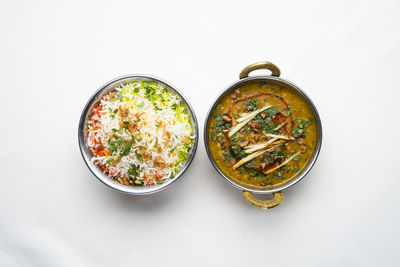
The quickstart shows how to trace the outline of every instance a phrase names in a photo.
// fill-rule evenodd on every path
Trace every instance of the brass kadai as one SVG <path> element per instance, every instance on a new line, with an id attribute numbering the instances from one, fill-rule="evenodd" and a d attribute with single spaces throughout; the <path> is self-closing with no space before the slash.
<path id="1" fill-rule="evenodd" d="M 223 178 L 235 187 L 243 191 L 243 196 L 246 201 L 262 209 L 269 209 L 278 206 L 283 202 L 284 198 L 282 191 L 292 186 L 304 178 L 311 169 L 316 161 L 321 148 L 322 138 L 322 127 L 320 118 L 317 109 L 309 97 L 296 85 L 284 79 L 279 77 L 281 72 L 279 68 L 271 62 L 264 61 L 249 65 L 241 71 L 239 77 L 240 79 L 232 84 L 222 91 L 222 92 L 213 103 L 208 113 L 204 129 L 204 141 L 208 156 L 211 162 L 215 168 Z M 226 175 L 218 166 L 210 151 L 207 138 L 208 128 L 212 113 L 220 99 L 242 85 L 256 82 L 265 82 L 280 85 L 289 89 L 295 91 L 301 95 L 311 108 L 313 114 L 315 119 L 317 130 L 317 142 L 310 159 L 298 174 L 287 182 L 277 187 L 258 189 L 251 188 L 238 183 Z M 266 69 L 271 71 L 271 75 L 253 76 L 248 76 L 251 72 L 260 69 Z M 260 200 L 255 198 L 253 194 L 273 194 L 273 200 Z"/>

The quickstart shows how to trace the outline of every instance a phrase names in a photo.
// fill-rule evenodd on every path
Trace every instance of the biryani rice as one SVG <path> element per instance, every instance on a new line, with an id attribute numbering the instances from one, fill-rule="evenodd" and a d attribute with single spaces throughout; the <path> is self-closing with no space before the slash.
<path id="1" fill-rule="evenodd" d="M 159 82 L 149 81 L 134 81 L 127 84 L 122 84 L 106 95 L 91 109 L 89 114 L 87 143 L 93 155 L 91 162 L 97 165 L 111 178 L 122 184 L 136 186 L 144 186 L 160 184 L 171 178 L 179 171 L 186 161 L 193 146 L 195 138 L 188 109 L 180 99 L 177 94 Z"/>

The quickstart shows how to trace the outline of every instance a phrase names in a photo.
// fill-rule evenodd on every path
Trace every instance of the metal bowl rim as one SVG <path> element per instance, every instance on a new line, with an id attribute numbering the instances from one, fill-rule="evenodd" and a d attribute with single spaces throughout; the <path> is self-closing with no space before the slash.
<path id="1" fill-rule="evenodd" d="M 78 140 L 80 151 L 86 165 L 95 177 L 104 184 L 113 189 L 126 194 L 135 195 L 146 195 L 158 192 L 164 189 L 177 180 L 186 172 L 193 160 L 197 151 L 199 140 L 198 122 L 193 108 L 185 96 L 172 84 L 162 79 L 155 76 L 144 74 L 128 74 L 115 78 L 104 84 L 98 89 L 94 93 L 89 99 L 85 105 L 80 117 L 78 129 Z M 140 78 L 149 79 L 165 84 L 172 90 L 177 93 L 184 102 L 190 111 L 195 129 L 195 141 L 190 155 L 185 164 L 175 177 L 160 186 L 154 185 L 149 187 L 148 190 L 134 191 L 135 187 L 123 186 L 124 189 L 119 188 L 111 183 L 107 183 L 105 179 L 113 180 L 105 175 L 101 178 L 95 173 L 93 164 L 90 164 L 86 155 L 84 129 L 86 116 L 90 108 L 97 98 L 103 91 L 107 90 L 109 86 L 117 82 L 122 82 L 129 79 L 142 79 Z"/>
<path id="2" fill-rule="evenodd" d="M 209 159 L 214 167 L 221 176 L 232 185 L 238 189 L 255 193 L 262 194 L 268 194 L 280 191 L 288 188 L 294 185 L 304 178 L 313 167 L 319 155 L 321 149 L 322 141 L 322 126 L 319 114 L 316 107 L 310 97 L 302 90 L 298 86 L 291 82 L 281 77 L 261 75 L 251 76 L 236 81 L 231 84 L 227 87 L 216 97 L 207 114 L 204 126 L 203 139 L 207 153 Z M 212 111 L 214 110 L 216 104 L 225 93 L 236 86 L 240 84 L 255 80 L 261 80 L 263 79 L 267 81 L 277 81 L 286 84 L 306 98 L 308 100 L 315 117 L 317 125 L 317 131 L 318 135 L 317 144 L 315 148 L 314 155 L 307 167 L 308 168 L 303 169 L 301 174 L 297 177 L 289 182 L 279 187 L 270 189 L 264 190 L 255 189 L 246 187 L 232 180 L 228 177 L 220 170 L 211 154 L 208 144 L 207 133 L 208 125 Z"/>

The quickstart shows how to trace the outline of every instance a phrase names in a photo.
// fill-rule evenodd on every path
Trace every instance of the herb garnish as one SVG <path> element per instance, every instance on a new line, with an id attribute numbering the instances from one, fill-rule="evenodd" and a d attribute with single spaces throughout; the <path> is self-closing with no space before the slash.
<path id="1" fill-rule="evenodd" d="M 141 163 L 143 163 L 143 159 L 141 155 L 139 154 L 137 150 L 135 150 L 136 159 Z"/>
<path id="2" fill-rule="evenodd" d="M 137 177 L 138 175 L 138 171 L 140 170 L 140 166 L 135 164 L 131 164 L 129 169 L 127 173 L 129 177 L 130 176 Z"/>
<path id="3" fill-rule="evenodd" d="M 129 155 L 129 153 L 134 141 L 134 137 L 132 136 L 131 140 L 128 142 L 122 154 L 122 156 L 126 156 L 128 153 Z"/>
<path id="4" fill-rule="evenodd" d="M 278 113 L 279 113 L 279 109 L 275 107 L 273 107 L 266 110 L 266 111 L 268 115 L 274 115 Z"/>
<path id="5" fill-rule="evenodd" d="M 255 110 L 257 107 L 257 100 L 256 98 L 253 100 L 248 100 L 247 103 L 246 101 L 244 105 L 246 109 Z M 248 108 L 249 107 L 251 108 Z"/>
<path id="6" fill-rule="evenodd" d="M 304 121 L 301 120 L 301 118 L 297 118 L 296 121 L 298 123 L 298 127 L 294 128 L 292 133 L 295 138 L 303 137 L 307 136 L 308 132 L 304 130 L 304 129 L 312 123 L 312 121 L 311 119 Z"/>

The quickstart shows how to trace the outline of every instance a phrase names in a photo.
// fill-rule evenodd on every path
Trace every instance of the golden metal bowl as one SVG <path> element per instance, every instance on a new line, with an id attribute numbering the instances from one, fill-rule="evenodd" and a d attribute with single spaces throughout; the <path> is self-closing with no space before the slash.
<path id="1" fill-rule="evenodd" d="M 239 77 L 240 79 L 232 84 L 222 91 L 212 105 L 208 113 L 204 129 L 204 142 L 208 156 L 212 164 L 222 177 L 235 187 L 243 191 L 243 197 L 250 203 L 262 209 L 268 209 L 276 206 L 283 202 L 284 197 L 282 191 L 292 186 L 304 178 L 311 169 L 316 161 L 321 148 L 322 138 L 322 128 L 320 118 L 316 108 L 311 100 L 299 87 L 288 81 L 279 77 L 280 75 L 280 69 L 275 65 L 266 61 L 253 64 L 246 67 L 241 71 Z M 264 189 L 254 188 L 240 184 L 232 178 L 226 175 L 218 166 L 210 151 L 207 136 L 211 115 L 218 103 L 225 95 L 230 94 L 237 88 L 245 84 L 252 83 L 259 83 L 264 82 L 276 84 L 297 92 L 298 95 L 303 98 L 303 101 L 309 105 L 314 116 L 317 130 L 317 142 L 310 159 L 297 175 L 283 184 Z M 271 75 L 253 76 L 248 76 L 253 70 L 266 69 L 271 71 Z M 273 194 L 275 197 L 271 200 L 259 200 L 254 197 L 252 193 L 261 194 Z"/>

